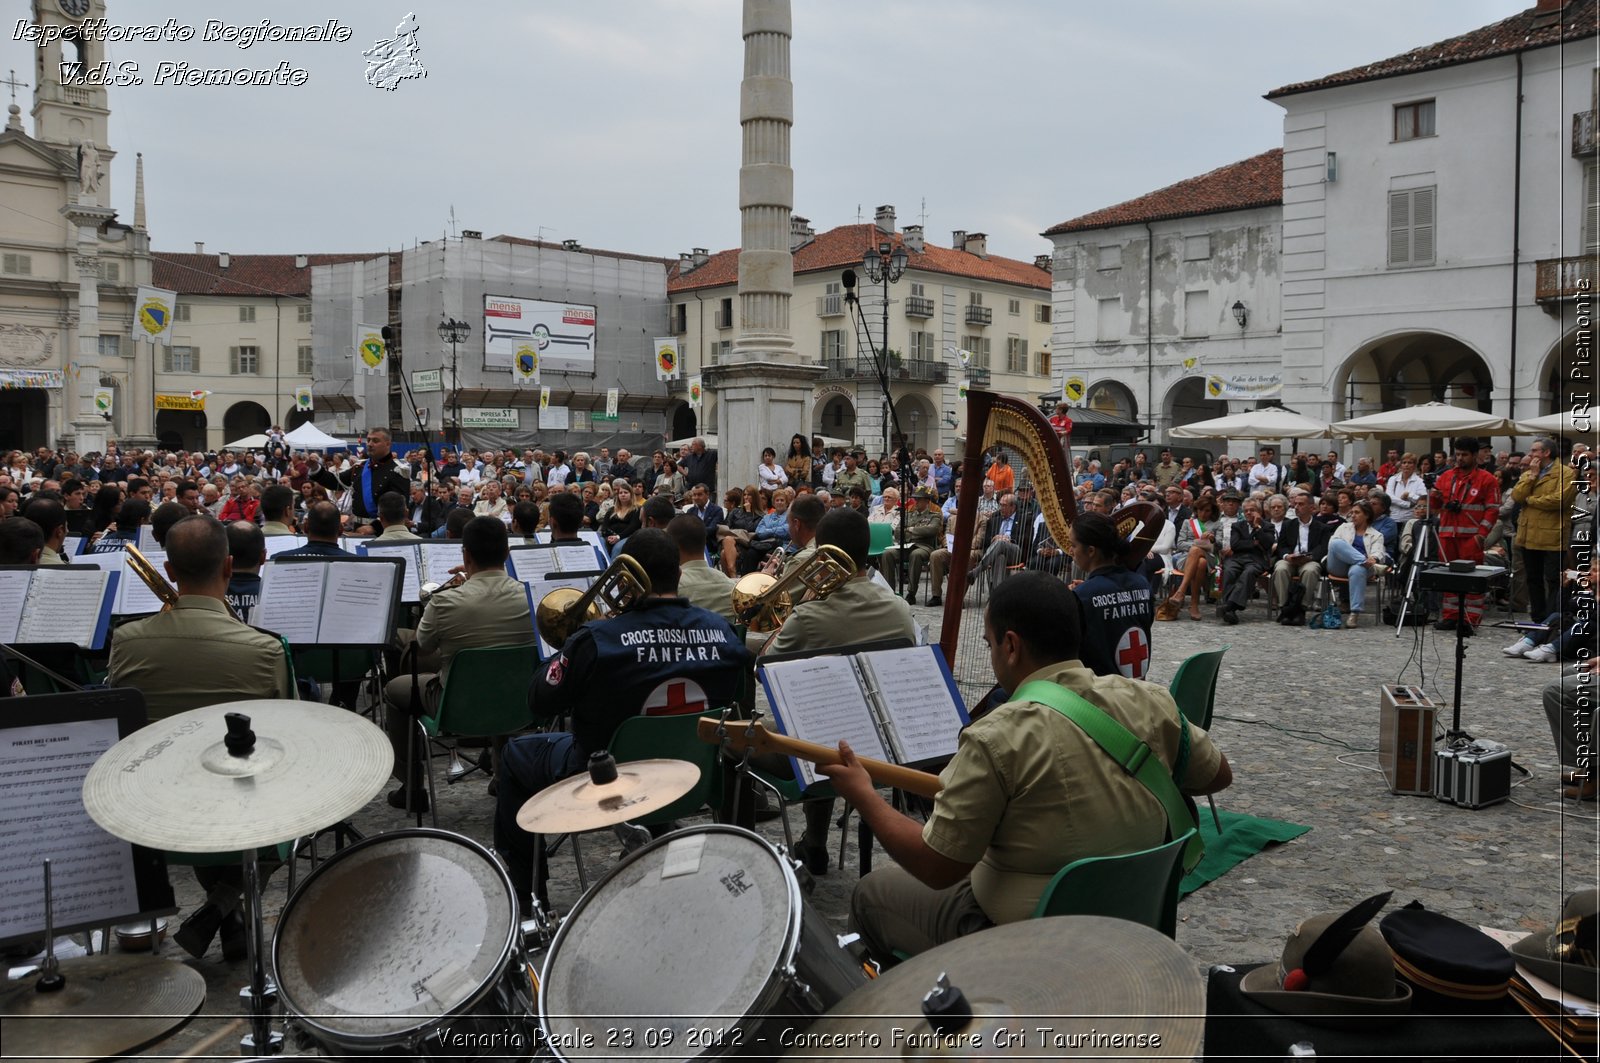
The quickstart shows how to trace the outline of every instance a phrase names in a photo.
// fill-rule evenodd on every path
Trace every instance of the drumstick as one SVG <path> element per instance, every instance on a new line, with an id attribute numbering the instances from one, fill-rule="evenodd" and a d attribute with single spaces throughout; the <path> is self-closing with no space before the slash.
<path id="1" fill-rule="evenodd" d="M 173 1057 L 173 1060 L 179 1060 L 196 1058 L 208 1054 L 212 1048 L 244 1026 L 246 1021 L 243 1017 L 233 1021 L 207 1037 L 186 1052 Z"/>
<path id="2" fill-rule="evenodd" d="M 729 720 L 725 734 L 732 748 L 740 751 L 748 745 L 760 752 L 775 752 L 807 760 L 822 766 L 840 763 L 841 759 L 837 749 L 767 731 L 762 725 Z M 943 787 L 939 775 L 866 757 L 856 758 L 876 784 L 887 786 L 928 798 L 935 798 Z M 719 731 L 723 722 L 717 717 L 701 717 L 696 731 L 703 741 L 715 744 L 723 741 Z M 754 730 L 754 734 L 747 737 L 746 732 Z"/>

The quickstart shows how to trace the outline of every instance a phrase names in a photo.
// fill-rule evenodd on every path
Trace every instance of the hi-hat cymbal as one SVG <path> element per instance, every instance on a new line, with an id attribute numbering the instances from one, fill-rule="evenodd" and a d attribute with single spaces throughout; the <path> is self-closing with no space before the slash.
<path id="1" fill-rule="evenodd" d="M 129 1053 L 174 1031 L 198 1011 L 205 998 L 205 979 L 200 973 L 180 963 L 154 957 L 106 954 L 60 961 L 59 970 L 67 984 L 57 992 L 43 993 L 35 991 L 36 973 L 0 990 L 0 1016 L 4 1021 L 5 1059 L 22 1059 L 66 1063 L 95 1060 Z"/>
<path id="2" fill-rule="evenodd" d="M 197 709 L 162 719 L 127 737 L 101 756 L 84 778 L 84 802 L 89 815 L 110 834 L 138 845 L 180 852 L 225 852 L 281 843 L 337 823 L 365 806 L 384 787 L 393 766 L 393 751 L 385 732 L 359 715 L 316 702 L 259 700 L 228 703 Z M 234 755 L 224 744 L 229 731 L 226 714 L 246 715 L 256 739 L 249 755 Z"/>
<path id="3" fill-rule="evenodd" d="M 596 783 L 589 773 L 581 773 L 547 788 L 530 798 L 517 813 L 517 824 L 526 831 L 545 834 L 574 833 L 616 825 L 665 807 L 694 788 L 700 777 L 700 767 L 687 761 L 657 759 L 624 762 L 616 765 L 617 779 L 608 783 Z"/>
<path id="4" fill-rule="evenodd" d="M 1105 917 L 1071 916 L 1020 921 L 966 936 L 910 959 L 848 995 L 800 1034 L 787 1058 L 820 1060 L 869 1055 L 934 1058 L 1101 1056 L 1187 1058 L 1199 1052 L 1204 1023 L 1203 984 L 1192 960 L 1173 940 L 1146 926 Z M 973 1019 L 941 1044 L 921 1008 L 923 998 L 943 975 L 967 999 Z"/>

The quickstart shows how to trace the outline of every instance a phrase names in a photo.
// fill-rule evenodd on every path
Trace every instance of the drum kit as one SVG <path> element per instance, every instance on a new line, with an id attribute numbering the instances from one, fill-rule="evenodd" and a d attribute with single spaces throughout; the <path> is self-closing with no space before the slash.
<path id="1" fill-rule="evenodd" d="M 829 1058 L 868 1056 L 966 1057 L 1083 1054 L 1055 1038 L 1082 1036 L 1097 1016 L 1119 1016 L 1093 1051 L 1101 1055 L 1182 1056 L 1198 1049 L 1203 1011 L 1200 977 L 1183 950 L 1154 930 L 1112 919 L 1064 917 L 1003 926 L 947 944 L 881 975 L 855 957 L 810 904 L 788 856 L 751 831 L 716 824 L 679 830 L 632 849 L 558 921 L 537 906 L 523 914 L 507 870 L 490 850 L 461 835 L 437 829 L 404 829 L 368 837 L 321 862 L 289 895 L 271 941 L 269 981 L 255 848 L 304 838 L 357 811 L 384 787 L 393 762 L 387 738 L 366 719 L 298 702 L 252 701 L 195 710 L 154 723 L 107 750 L 84 781 L 89 814 L 113 835 L 140 845 L 183 851 L 242 850 L 245 875 L 251 1033 L 241 1042 L 246 1056 L 274 1055 L 283 1042 L 270 1023 L 279 1003 L 302 1048 L 320 1055 L 509 1058 L 565 1063 L 597 1058 L 687 1059 L 724 1054 Z M 603 756 L 583 773 L 534 795 L 517 815 L 523 828 L 547 834 L 616 828 L 689 792 L 698 770 L 678 760 L 616 763 Z M 120 1013 L 84 965 L 74 977 L 78 1018 L 66 995 L 37 993 L 30 983 L 0 992 L 0 1012 L 8 1019 L 48 1009 L 58 1022 L 40 1055 L 100 1058 L 149 1041 L 173 1027 L 73 1037 L 71 1029 L 105 1031 L 106 1016 Z M 158 970 L 183 966 L 141 957 L 145 972 L 118 984 L 146 983 L 175 998 L 186 990 Z M 200 1001 L 153 996 L 147 989 L 139 1006 L 187 1018 Z M 20 1048 L 7 1021 L 6 1056 Z"/>

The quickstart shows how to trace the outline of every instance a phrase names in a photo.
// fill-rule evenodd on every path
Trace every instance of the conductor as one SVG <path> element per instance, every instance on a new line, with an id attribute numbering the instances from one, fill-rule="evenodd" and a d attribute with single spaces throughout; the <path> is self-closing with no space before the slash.
<path id="1" fill-rule="evenodd" d="M 335 475 L 339 485 L 352 491 L 351 512 L 355 516 L 359 534 L 371 534 L 374 530 L 371 526 L 378 517 L 379 500 L 384 494 L 392 492 L 399 494 L 403 499 L 409 496 L 409 477 L 399 469 L 397 460 L 391 450 L 392 438 L 388 429 L 379 427 L 369 429 L 366 439 L 368 457 L 344 472 Z"/>

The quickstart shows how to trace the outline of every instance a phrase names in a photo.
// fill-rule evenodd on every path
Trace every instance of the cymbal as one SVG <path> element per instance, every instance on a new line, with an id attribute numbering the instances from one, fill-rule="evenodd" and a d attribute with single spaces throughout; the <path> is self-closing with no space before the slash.
<path id="1" fill-rule="evenodd" d="M 96 1060 L 127 1053 L 172 1033 L 200 1009 L 206 994 L 205 977 L 183 964 L 155 957 L 120 954 L 105 954 L 62 960 L 58 969 L 67 982 L 58 992 L 40 993 L 35 990 L 36 973 L 0 990 L 0 1018 L 4 1019 L 5 1055 L 8 1061 L 17 1058 L 64 1063 Z"/>
<path id="2" fill-rule="evenodd" d="M 516 821 L 521 828 L 532 833 L 556 834 L 581 832 L 616 825 L 666 807 L 693 789 L 700 778 L 700 767 L 687 761 L 657 759 L 624 762 L 616 765 L 617 779 L 612 783 L 596 784 L 586 771 L 546 788 L 530 798 L 517 813 Z"/>
<path id="3" fill-rule="evenodd" d="M 393 749 L 384 731 L 357 714 L 319 703 L 287 700 L 260 700 L 226 703 L 188 711 L 155 722 L 124 739 L 101 756 L 84 778 L 84 802 L 89 815 L 110 834 L 135 844 L 178 852 L 225 852 L 281 843 L 327 827 L 363 808 L 386 784 L 393 766 Z M 225 747 L 230 712 L 247 716 L 256 741 L 248 756 L 235 756 Z"/>
<path id="4" fill-rule="evenodd" d="M 1010 923 L 961 938 L 914 957 L 851 993 L 805 1030 L 787 1058 L 816 1060 L 873 1055 L 953 1058 L 1087 1056 L 1187 1058 L 1198 1053 L 1204 1026 L 1204 986 L 1193 961 L 1175 942 L 1149 927 L 1122 920 L 1092 916 L 1065 916 Z M 942 974 L 967 998 L 974 1018 L 940 1045 L 920 1005 Z M 1090 1035 L 1106 1039 L 1092 1043 L 1071 1039 Z M 1118 1034 L 1131 1044 L 1110 1041 Z"/>

